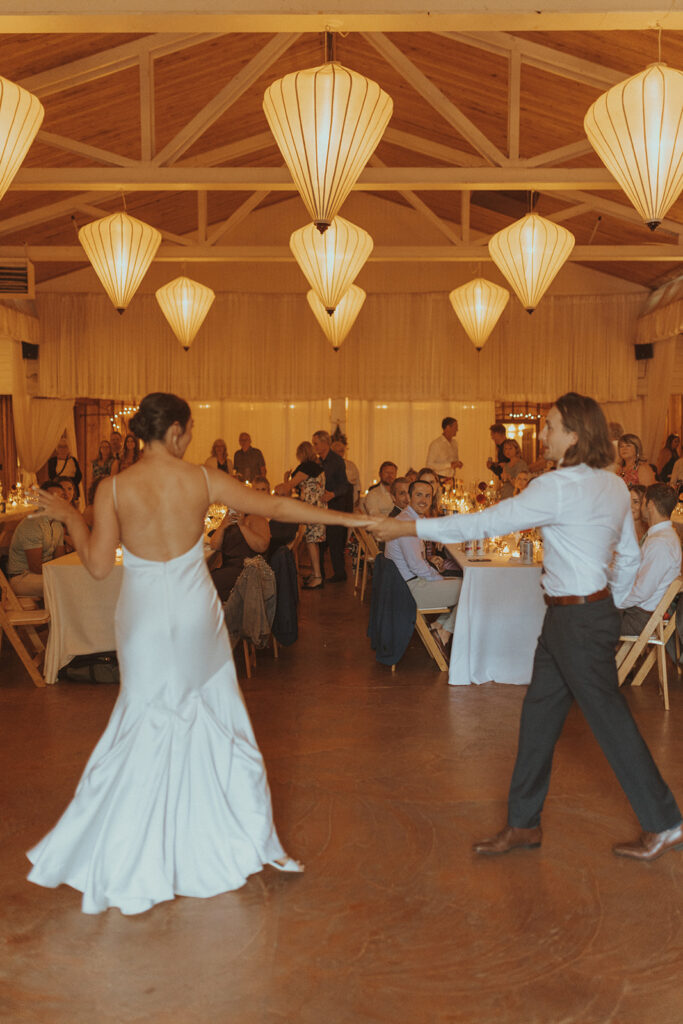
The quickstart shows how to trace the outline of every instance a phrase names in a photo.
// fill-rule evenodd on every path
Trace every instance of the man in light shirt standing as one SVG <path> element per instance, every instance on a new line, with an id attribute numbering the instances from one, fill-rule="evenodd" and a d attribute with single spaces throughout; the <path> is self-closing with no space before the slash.
<path id="1" fill-rule="evenodd" d="M 676 493 L 669 485 L 658 483 L 649 486 L 644 494 L 643 507 L 649 528 L 643 539 L 641 547 L 641 562 L 636 579 L 626 600 L 622 616 L 622 633 L 639 635 L 671 583 L 681 574 L 681 543 L 678 535 L 670 520 L 671 515 L 677 503 Z"/>
<path id="2" fill-rule="evenodd" d="M 544 543 L 544 571 L 542 582 L 547 609 L 535 654 L 532 678 L 523 704 L 517 757 L 509 792 L 507 826 L 494 837 L 474 845 L 477 854 L 504 854 L 515 848 L 541 846 L 540 816 L 550 780 L 553 751 L 572 703 L 576 699 L 644 829 L 638 840 L 614 845 L 614 854 L 649 862 L 671 849 L 683 848 L 683 822 L 675 798 L 661 776 L 619 690 L 614 652 L 620 634 L 621 616 L 616 608 L 624 606 L 633 588 L 640 563 L 640 551 L 633 526 L 628 490 L 620 477 L 606 471 L 615 456 L 601 408 L 593 399 L 573 393 L 561 396 L 549 411 L 541 436 L 546 457 L 558 463 L 558 469 L 533 480 L 521 494 L 476 514 L 407 521 L 398 518 L 376 522 L 370 529 L 385 541 L 407 534 L 448 544 L 483 537 L 499 536 L 525 528 L 541 527 Z"/>
<path id="3" fill-rule="evenodd" d="M 458 431 L 458 421 L 452 417 L 445 417 L 442 421 L 442 434 L 429 444 L 425 465 L 433 469 L 441 478 L 452 479 L 456 469 L 462 468 L 463 464 L 459 459 L 459 451 L 457 442 L 455 438 Z"/>

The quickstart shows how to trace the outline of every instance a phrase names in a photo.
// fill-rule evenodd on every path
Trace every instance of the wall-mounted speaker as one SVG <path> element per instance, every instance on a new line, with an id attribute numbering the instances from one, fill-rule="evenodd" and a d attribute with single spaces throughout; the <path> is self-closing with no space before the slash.
<path id="1" fill-rule="evenodd" d="M 653 357 L 653 343 L 649 343 L 645 344 L 634 344 L 635 358 L 638 361 L 652 359 Z"/>
<path id="2" fill-rule="evenodd" d="M 39 357 L 39 345 L 22 341 L 22 358 L 25 360 L 37 360 Z"/>

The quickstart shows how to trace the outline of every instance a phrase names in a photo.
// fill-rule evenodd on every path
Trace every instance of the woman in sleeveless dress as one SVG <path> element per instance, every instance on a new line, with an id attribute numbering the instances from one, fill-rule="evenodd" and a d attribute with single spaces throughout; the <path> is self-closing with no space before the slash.
<path id="1" fill-rule="evenodd" d="M 219 470 L 185 464 L 182 459 L 191 438 L 190 406 L 177 396 L 157 393 L 146 396 L 130 426 L 145 445 L 143 456 L 119 478 L 105 479 L 96 492 L 93 531 L 89 531 L 80 514 L 63 500 L 41 491 L 45 511 L 65 523 L 86 568 L 97 579 L 105 578 L 114 564 L 116 547 L 121 540 L 124 552 L 123 580 L 116 615 L 116 642 L 121 674 L 121 691 L 107 726 L 87 764 L 74 797 L 54 829 L 27 854 L 33 865 L 29 880 L 50 888 L 65 882 L 83 893 L 82 911 L 95 914 L 113 906 L 132 915 L 178 895 L 208 897 L 240 887 L 267 863 L 283 871 L 301 871 L 303 866 L 286 855 L 275 830 L 265 769 L 237 681 L 221 606 L 203 555 L 203 520 L 208 505 L 216 501 L 238 510 L 292 522 L 312 521 L 349 526 L 356 518 L 254 491 Z"/>

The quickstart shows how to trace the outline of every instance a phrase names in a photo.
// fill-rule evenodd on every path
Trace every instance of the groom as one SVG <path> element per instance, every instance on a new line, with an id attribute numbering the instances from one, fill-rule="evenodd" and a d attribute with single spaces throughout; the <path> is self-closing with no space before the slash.
<path id="1" fill-rule="evenodd" d="M 662 778 L 620 692 L 614 654 L 620 631 L 619 607 L 627 600 L 641 560 L 630 509 L 629 493 L 622 479 L 606 470 L 614 461 L 613 449 L 602 410 L 593 399 L 573 393 L 561 396 L 549 411 L 541 436 L 545 457 L 556 462 L 559 469 L 536 479 L 518 496 L 476 514 L 404 521 L 397 519 L 382 520 L 370 528 L 378 538 L 386 541 L 410 532 L 422 538 L 447 544 L 541 526 L 544 543 L 544 571 L 542 582 L 547 610 L 535 654 L 532 678 L 523 704 L 517 757 L 510 786 L 507 826 L 492 838 L 474 845 L 477 854 L 502 854 L 519 847 L 533 848 L 542 845 L 541 812 L 549 786 L 553 751 L 571 704 L 576 700 L 626 794 L 644 830 L 639 839 L 614 846 L 615 855 L 651 862 L 671 849 L 683 848 L 683 823 L 675 798 Z"/>

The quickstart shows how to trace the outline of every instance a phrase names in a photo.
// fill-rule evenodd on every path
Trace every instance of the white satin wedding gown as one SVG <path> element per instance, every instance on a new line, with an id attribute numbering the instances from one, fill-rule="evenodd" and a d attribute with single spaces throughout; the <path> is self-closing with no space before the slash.
<path id="1" fill-rule="evenodd" d="M 83 892 L 82 911 L 93 914 L 115 906 L 125 914 L 136 914 L 177 895 L 207 897 L 238 888 L 266 863 L 285 856 L 274 828 L 266 773 L 237 681 L 222 608 L 206 567 L 201 537 L 189 551 L 167 562 L 145 560 L 124 549 L 124 574 L 116 615 L 117 649 L 121 672 L 121 691 L 107 726 L 87 764 L 73 799 L 54 829 L 27 855 L 34 865 L 28 879 L 49 888 L 65 883 Z"/>

